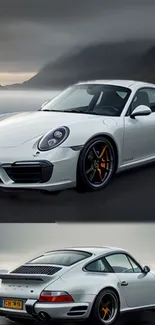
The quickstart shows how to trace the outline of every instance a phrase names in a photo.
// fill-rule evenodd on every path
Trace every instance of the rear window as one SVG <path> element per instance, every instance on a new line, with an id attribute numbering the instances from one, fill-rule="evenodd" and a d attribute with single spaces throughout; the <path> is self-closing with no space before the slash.
<path id="1" fill-rule="evenodd" d="M 27 263 L 28 264 L 50 264 L 66 266 L 70 266 L 78 262 L 90 257 L 92 254 L 87 252 L 75 251 L 70 251 L 64 250 L 66 251 L 57 251 L 46 254 L 36 258 Z"/>

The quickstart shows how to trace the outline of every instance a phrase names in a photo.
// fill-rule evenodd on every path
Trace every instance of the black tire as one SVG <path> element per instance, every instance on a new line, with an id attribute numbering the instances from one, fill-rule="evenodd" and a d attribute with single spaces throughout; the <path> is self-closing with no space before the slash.
<path id="1" fill-rule="evenodd" d="M 102 136 L 97 136 L 99 137 L 94 138 L 87 143 L 81 152 L 78 163 L 77 170 L 77 189 L 80 191 L 87 191 L 87 190 L 91 191 L 100 190 L 104 188 L 111 180 L 115 173 L 116 167 L 116 156 L 114 148 L 112 144 L 106 137 Z M 93 177 L 91 176 L 95 177 L 91 180 L 89 179 Z M 101 179 L 103 175 L 103 179 Z"/>
<path id="2" fill-rule="evenodd" d="M 90 318 L 93 323 L 97 325 L 114 325 L 118 319 L 118 318 L 120 314 L 120 304 L 118 295 L 116 294 L 114 290 L 110 289 L 105 289 L 100 292 L 95 301 L 93 306 Z M 106 298 L 107 300 L 107 305 L 106 302 Z"/>

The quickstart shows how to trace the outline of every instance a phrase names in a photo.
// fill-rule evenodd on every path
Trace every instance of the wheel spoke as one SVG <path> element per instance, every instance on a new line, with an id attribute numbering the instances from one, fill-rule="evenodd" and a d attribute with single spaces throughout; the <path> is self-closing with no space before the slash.
<path id="1" fill-rule="evenodd" d="M 109 162 L 110 162 L 109 157 L 107 150 L 106 151 L 106 161 Z"/>
<path id="2" fill-rule="evenodd" d="M 102 176 L 102 172 L 100 168 L 96 169 L 98 170 L 99 176 L 99 177 L 102 183 L 102 178 L 103 180 Z"/>
<path id="3" fill-rule="evenodd" d="M 86 174 L 88 174 L 95 171 L 94 170 L 93 166 L 92 165 L 86 172 Z"/>
<path id="4" fill-rule="evenodd" d="M 93 145 L 92 150 L 94 154 L 97 159 L 99 158 L 98 155 L 98 154 L 95 148 L 94 147 Z"/>
<path id="5" fill-rule="evenodd" d="M 98 157 L 99 159 L 102 158 L 107 148 L 107 145 L 105 145 L 100 154 Z"/>
<path id="6" fill-rule="evenodd" d="M 108 317 L 111 317 L 112 313 L 111 309 L 110 311 L 109 309 L 107 314 L 110 316 Z"/>
<path id="7" fill-rule="evenodd" d="M 90 177 L 90 181 L 92 181 L 96 173 L 96 169 L 95 169 Z"/>
<path id="8" fill-rule="evenodd" d="M 111 173 L 113 173 L 113 154 L 109 146 L 106 142 L 102 141 L 100 142 L 94 142 L 90 148 L 89 147 L 88 153 L 85 159 L 85 176 L 87 177 L 87 181 L 93 186 L 98 187 L 103 186 L 104 182 L 106 182 L 107 178 L 110 178 Z"/>
<path id="9" fill-rule="evenodd" d="M 100 319 L 106 323 L 107 321 L 107 323 L 115 317 L 116 311 L 116 306 L 117 308 L 115 298 L 113 296 L 106 294 L 108 295 L 103 296 L 99 306 L 99 309 Z"/>
<path id="10" fill-rule="evenodd" d="M 103 317 L 103 321 L 108 314 L 109 310 L 109 309 L 110 308 L 106 307 L 102 309 L 103 313 L 104 313 Z"/>

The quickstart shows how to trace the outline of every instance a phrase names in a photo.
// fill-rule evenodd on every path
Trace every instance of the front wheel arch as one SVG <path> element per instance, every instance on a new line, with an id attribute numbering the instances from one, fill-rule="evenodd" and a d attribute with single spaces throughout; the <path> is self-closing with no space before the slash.
<path id="1" fill-rule="evenodd" d="M 109 134 L 103 133 L 98 133 L 97 135 L 96 133 L 94 137 L 94 135 L 87 140 L 84 145 L 84 147 L 91 141 L 96 139 L 98 137 L 103 136 L 105 138 L 110 142 L 114 149 L 116 158 L 115 165 L 115 172 L 117 171 L 119 158 L 118 148 L 116 143 L 114 139 Z M 80 158 L 80 155 L 79 156 Z"/>
<path id="2" fill-rule="evenodd" d="M 117 145 L 116 144 L 116 143 L 112 137 L 106 134 L 99 134 L 105 137 L 105 139 L 106 137 L 108 141 L 109 139 L 109 141 L 112 145 L 114 149 L 115 155 L 115 173 L 117 171 L 119 158 L 118 149 Z"/>
<path id="3" fill-rule="evenodd" d="M 98 133 L 88 139 L 83 146 L 82 150 L 80 152 L 77 163 L 76 175 L 76 179 L 77 189 L 81 191 L 81 184 L 83 185 L 80 179 L 79 174 L 79 168 L 80 164 L 83 154 L 84 151 L 87 146 L 89 146 L 89 143 L 91 143 L 94 141 L 94 142 L 99 139 L 97 138 L 102 138 L 108 141 L 110 145 L 112 148 L 115 159 L 114 168 L 113 173 L 115 174 L 118 168 L 119 155 L 118 151 L 118 147 L 115 141 L 110 135 L 103 133 Z"/>

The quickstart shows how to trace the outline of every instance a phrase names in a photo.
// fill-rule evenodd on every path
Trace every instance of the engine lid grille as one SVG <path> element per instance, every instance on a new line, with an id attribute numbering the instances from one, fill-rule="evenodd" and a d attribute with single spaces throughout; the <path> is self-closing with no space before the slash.
<path id="1" fill-rule="evenodd" d="M 16 269 L 11 272 L 13 274 L 40 274 L 49 275 L 53 275 L 62 269 L 61 267 L 49 266 L 44 266 L 24 265 Z"/>

